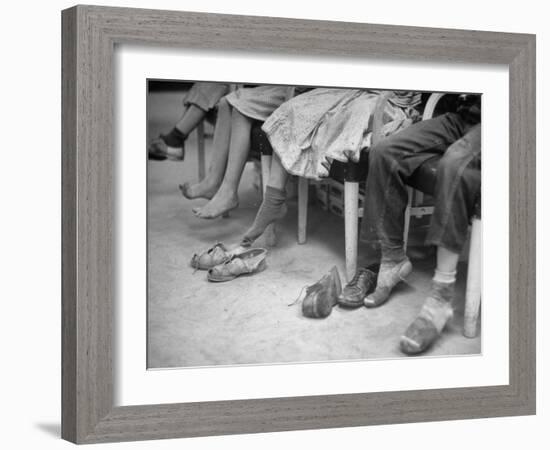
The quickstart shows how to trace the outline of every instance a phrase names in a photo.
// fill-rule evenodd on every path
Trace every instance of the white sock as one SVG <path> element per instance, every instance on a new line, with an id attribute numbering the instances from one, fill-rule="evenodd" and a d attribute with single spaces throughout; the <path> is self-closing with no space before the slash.
<path id="1" fill-rule="evenodd" d="M 440 283 L 444 283 L 448 284 L 453 283 L 456 281 L 456 276 L 457 272 L 456 270 L 449 272 L 441 271 L 437 269 L 436 269 L 434 274 L 433 281 Z"/>

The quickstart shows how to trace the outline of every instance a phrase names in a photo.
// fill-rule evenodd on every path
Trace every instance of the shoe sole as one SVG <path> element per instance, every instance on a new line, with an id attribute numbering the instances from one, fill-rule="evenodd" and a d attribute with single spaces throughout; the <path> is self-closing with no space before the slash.
<path id="1" fill-rule="evenodd" d="M 255 274 L 259 273 L 265 270 L 267 266 L 267 265 L 264 259 L 259 265 L 257 270 L 237 275 L 219 277 L 211 276 L 209 273 L 207 276 L 208 281 L 213 282 L 225 282 L 233 280 L 239 277 L 251 276 Z"/>
<path id="2" fill-rule="evenodd" d="M 337 303 L 340 307 L 341 306 L 348 308 L 357 308 L 363 306 L 364 306 L 364 300 L 362 300 L 358 302 L 354 302 L 340 299 L 340 298 L 337 299 Z"/>

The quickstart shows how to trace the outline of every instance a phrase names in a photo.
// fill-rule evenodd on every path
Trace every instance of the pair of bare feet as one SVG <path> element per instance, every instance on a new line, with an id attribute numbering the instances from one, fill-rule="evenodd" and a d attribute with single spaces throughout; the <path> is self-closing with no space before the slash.
<path id="1" fill-rule="evenodd" d="M 227 215 L 229 211 L 238 207 L 239 201 L 237 193 L 229 189 L 225 188 L 218 183 L 211 182 L 206 178 L 200 182 L 195 184 L 184 183 L 178 186 L 184 196 L 189 199 L 204 198 L 209 200 L 205 206 L 191 208 L 193 212 L 198 218 L 209 219 L 213 219 L 218 217 Z"/>

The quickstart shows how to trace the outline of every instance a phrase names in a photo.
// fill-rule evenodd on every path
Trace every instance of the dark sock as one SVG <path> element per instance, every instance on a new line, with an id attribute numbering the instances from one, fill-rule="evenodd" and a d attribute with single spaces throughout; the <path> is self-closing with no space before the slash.
<path id="1" fill-rule="evenodd" d="M 178 129 L 174 127 L 169 133 L 165 134 L 161 134 L 160 137 L 168 146 L 173 147 L 183 147 L 185 140 L 187 136 Z"/>
<path id="2" fill-rule="evenodd" d="M 265 190 L 264 197 L 253 224 L 247 231 L 241 243 L 241 246 L 248 247 L 260 236 L 271 223 L 284 217 L 287 211 L 286 200 L 286 191 L 268 185 Z"/>

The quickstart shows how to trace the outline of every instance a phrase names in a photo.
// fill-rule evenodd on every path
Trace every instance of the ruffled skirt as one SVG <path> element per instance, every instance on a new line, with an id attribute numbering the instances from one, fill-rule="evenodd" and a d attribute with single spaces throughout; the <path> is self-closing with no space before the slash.
<path id="1" fill-rule="evenodd" d="M 335 160 L 345 162 L 349 160 L 358 162 L 363 149 L 370 147 L 372 136 L 372 119 L 378 98 L 383 91 L 318 88 L 293 98 L 280 106 L 266 121 L 262 127 L 285 168 L 289 173 L 307 178 L 320 179 L 328 176 L 331 162 Z M 413 123 L 418 113 L 414 109 L 420 102 L 420 93 L 403 93 L 397 95 L 394 100 L 386 101 L 382 121 L 382 136 L 386 136 Z"/>

